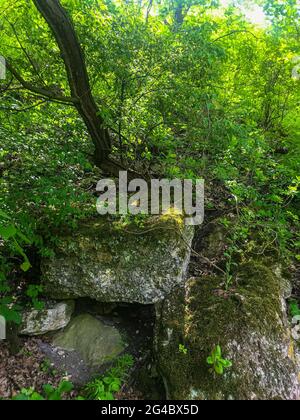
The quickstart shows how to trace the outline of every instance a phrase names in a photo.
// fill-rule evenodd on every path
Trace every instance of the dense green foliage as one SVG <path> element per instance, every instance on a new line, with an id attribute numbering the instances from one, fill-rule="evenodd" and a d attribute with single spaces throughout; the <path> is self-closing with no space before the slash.
<path id="1" fill-rule="evenodd" d="M 114 140 L 113 151 L 115 158 L 144 175 L 189 178 L 205 177 L 207 184 L 207 208 L 224 212 L 223 223 L 232 230 L 224 260 L 227 287 L 233 282 L 236 262 L 253 254 L 276 254 L 279 258 L 300 260 L 299 197 L 300 175 L 299 167 L 300 141 L 299 99 L 300 81 L 292 75 L 296 57 L 300 56 L 299 27 L 299 7 L 296 0 L 267 0 L 259 2 L 266 12 L 266 25 L 262 27 L 250 22 L 237 6 L 222 7 L 217 1 L 195 0 L 162 0 L 154 2 L 105 0 L 62 0 L 63 4 L 71 15 L 84 50 L 94 95 L 106 124 L 112 131 Z M 8 310 L 13 311 L 8 319 L 18 322 L 18 281 L 26 284 L 36 262 L 27 257 L 27 251 L 34 255 L 51 255 L 56 243 L 56 233 L 67 227 L 75 229 L 79 221 L 96 215 L 94 188 L 102 173 L 92 162 L 92 145 L 83 122 L 71 106 L 42 98 L 22 88 L 19 82 L 8 72 L 6 80 L 0 80 L 0 237 L 0 314 L 8 315 Z M 1 0 L 1 31 L 0 54 L 9 59 L 27 81 L 34 85 L 51 87 L 59 94 L 70 95 L 66 74 L 57 44 L 47 25 L 36 9 L 32 1 L 20 0 L 13 2 Z M 235 213 L 234 222 L 228 215 Z M 214 189 L 223 193 L 216 196 Z"/>

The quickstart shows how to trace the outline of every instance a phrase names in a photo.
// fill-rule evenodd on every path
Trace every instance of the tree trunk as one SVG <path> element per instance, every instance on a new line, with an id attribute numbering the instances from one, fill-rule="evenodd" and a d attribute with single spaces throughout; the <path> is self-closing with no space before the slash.
<path id="1" fill-rule="evenodd" d="M 21 349 L 22 348 L 22 344 L 20 339 L 18 335 L 18 327 L 16 324 L 12 323 L 8 323 L 7 328 L 7 337 L 8 349 L 11 356 L 17 355 Z"/>
<path id="2" fill-rule="evenodd" d="M 83 52 L 78 39 L 72 22 L 66 11 L 61 5 L 59 0 L 33 0 L 35 5 L 48 24 L 55 38 L 61 52 L 66 69 L 72 97 L 79 100 L 74 105 L 83 119 L 94 144 L 95 148 L 95 162 L 100 166 L 102 162 L 106 161 L 111 151 L 111 139 L 109 131 L 104 125 L 104 121 L 101 116 L 100 112 L 94 99 L 92 93 Z"/>
<path id="3" fill-rule="evenodd" d="M 184 20 L 184 12 L 183 7 L 184 9 L 183 2 L 180 0 L 177 3 L 175 10 L 174 17 L 176 25 L 180 26 L 183 24 Z"/>

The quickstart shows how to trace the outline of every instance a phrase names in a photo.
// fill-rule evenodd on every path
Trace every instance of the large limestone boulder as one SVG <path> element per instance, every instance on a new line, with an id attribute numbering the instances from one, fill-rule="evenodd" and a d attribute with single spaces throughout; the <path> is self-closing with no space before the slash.
<path id="1" fill-rule="evenodd" d="M 285 295 L 288 291 L 287 285 L 280 274 L 278 267 L 273 268 L 267 260 L 250 262 L 240 266 L 236 284 L 229 291 L 225 291 L 221 284 L 223 279 L 211 277 L 195 278 L 189 279 L 184 288 L 178 288 L 164 303 L 157 305 L 156 350 L 158 365 L 165 382 L 168 398 L 173 399 L 216 400 L 296 400 L 300 398 L 299 374 L 300 370 L 286 313 Z M 212 373 L 206 359 L 218 345 L 222 348 L 223 358 L 232 362 L 232 367 L 225 370 L 224 376 Z M 187 351 L 180 350 L 178 345 L 184 345 Z"/>
<path id="2" fill-rule="evenodd" d="M 32 310 L 24 312 L 22 318 L 22 324 L 20 332 L 21 335 L 36 336 L 43 335 L 47 333 L 65 328 L 69 323 L 75 306 L 74 301 L 68 301 L 50 305 L 52 304 L 47 305 L 45 309 L 41 310 Z"/>
<path id="3" fill-rule="evenodd" d="M 132 226 L 123 226 L 119 222 L 113 223 L 104 219 L 81 226 L 78 231 L 70 235 L 63 233 L 55 257 L 43 261 L 42 266 L 44 285 L 44 290 L 50 297 L 59 299 L 87 297 L 103 302 L 122 302 L 148 304 L 152 304 L 163 300 L 176 286 L 184 284 L 191 253 L 191 246 L 195 228 L 185 225 L 180 217 L 164 217 L 142 227 Z"/>
<path id="4" fill-rule="evenodd" d="M 120 333 L 115 327 L 108 325 L 88 314 L 83 314 L 74 318 L 66 329 L 57 334 L 53 340 L 53 346 L 66 351 L 78 353 L 83 359 L 87 366 L 91 368 L 96 368 L 106 363 L 111 361 L 123 352 L 126 348 Z"/>

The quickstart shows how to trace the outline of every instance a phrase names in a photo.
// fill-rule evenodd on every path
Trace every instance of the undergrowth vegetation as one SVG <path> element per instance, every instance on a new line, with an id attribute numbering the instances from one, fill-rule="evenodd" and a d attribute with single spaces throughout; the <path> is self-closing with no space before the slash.
<path id="1" fill-rule="evenodd" d="M 109 401 L 115 399 L 114 395 L 120 391 L 122 386 L 128 377 L 128 372 L 135 362 L 131 355 L 127 354 L 117 359 L 114 366 L 107 371 L 102 377 L 97 378 L 86 384 L 82 390 L 82 394 L 76 397 L 72 397 L 71 393 L 74 389 L 74 385 L 69 380 L 62 380 L 58 386 L 54 387 L 49 384 L 44 385 L 42 394 L 38 392 L 33 388 L 23 388 L 20 393 L 13 398 L 15 400 L 36 401 L 40 400 L 57 401 L 65 399 L 88 400 L 98 400 Z"/>

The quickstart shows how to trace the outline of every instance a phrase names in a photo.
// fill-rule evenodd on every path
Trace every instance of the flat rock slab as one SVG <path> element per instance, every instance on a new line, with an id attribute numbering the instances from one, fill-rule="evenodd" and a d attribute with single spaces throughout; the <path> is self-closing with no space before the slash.
<path id="1" fill-rule="evenodd" d="M 50 259 L 45 259 L 42 264 L 44 291 L 49 297 L 56 299 L 69 299 L 86 297 L 103 302 L 125 302 L 130 303 L 153 304 L 165 299 L 176 286 L 184 284 L 191 253 L 191 246 L 194 234 L 194 226 L 185 226 L 182 219 L 170 218 L 160 218 L 142 227 L 134 225 L 123 225 L 102 219 L 98 222 L 89 222 L 70 235 L 63 233 L 56 251 L 56 256 Z"/>
<path id="2" fill-rule="evenodd" d="M 111 361 L 119 355 L 125 350 L 125 345 L 119 332 L 115 327 L 106 325 L 99 320 L 88 314 L 83 314 L 74 318 L 66 329 L 55 336 L 52 343 L 56 348 L 70 352 L 74 351 L 80 355 L 87 366 L 91 368 L 95 368 Z"/>

